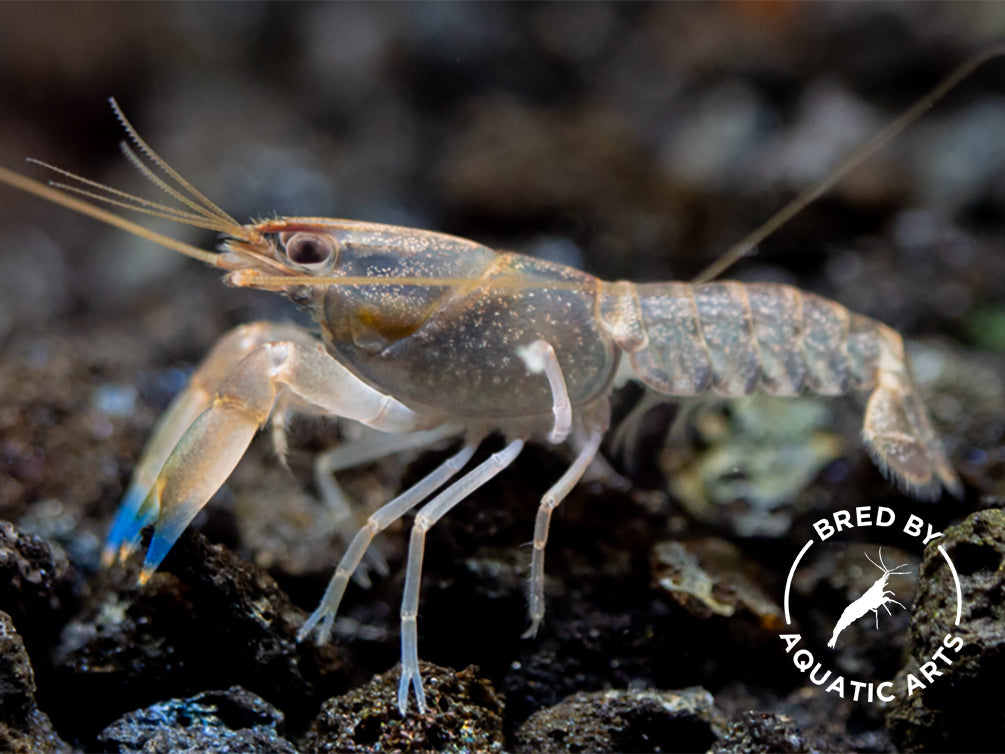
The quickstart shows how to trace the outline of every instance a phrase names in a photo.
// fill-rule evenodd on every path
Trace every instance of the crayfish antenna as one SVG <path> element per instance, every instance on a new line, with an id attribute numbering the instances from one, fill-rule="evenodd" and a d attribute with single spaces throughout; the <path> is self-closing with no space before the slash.
<path id="1" fill-rule="evenodd" d="M 164 247 L 214 266 L 218 266 L 216 254 L 156 232 L 86 201 L 73 196 L 66 191 L 34 180 L 0 167 L 0 183 L 5 183 L 58 205 L 113 226 Z M 185 223 L 173 217 L 166 218 Z M 128 207 L 138 211 L 144 211 L 135 207 Z M 82 191 L 73 191 L 73 193 L 85 193 Z"/>
<path id="2" fill-rule="evenodd" d="M 752 253 L 758 245 L 814 201 L 829 190 L 855 168 L 902 132 L 949 93 L 961 82 L 986 62 L 1005 55 L 1005 45 L 996 45 L 977 54 L 961 64 L 926 94 L 906 110 L 885 128 L 857 149 L 822 180 L 798 195 L 770 218 L 699 273 L 691 282 L 696 283 L 707 282 L 716 278 L 744 257 Z"/>

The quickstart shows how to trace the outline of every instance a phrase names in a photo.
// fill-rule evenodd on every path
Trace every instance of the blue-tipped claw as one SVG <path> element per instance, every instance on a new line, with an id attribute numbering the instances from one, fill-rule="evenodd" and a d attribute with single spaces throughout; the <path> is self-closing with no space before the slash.
<path id="1" fill-rule="evenodd" d="M 157 526 L 147 550 L 139 581 L 141 585 L 146 583 L 152 574 L 159 566 L 189 523 L 190 518 L 182 521 L 175 520 L 166 526 Z"/>
<path id="2" fill-rule="evenodd" d="M 173 507 L 172 515 L 163 520 L 161 506 L 161 490 L 159 485 L 152 488 L 135 483 L 130 486 L 116 515 L 102 554 L 102 563 L 107 566 L 117 562 L 123 562 L 129 557 L 140 541 L 142 529 L 150 524 L 155 524 L 153 535 L 146 553 L 139 579 L 141 585 L 146 583 L 199 510 L 198 505 L 182 505 Z"/>
<path id="3" fill-rule="evenodd" d="M 159 487 L 155 487 L 148 497 L 148 502 L 155 501 L 151 508 L 158 511 L 157 519 L 139 579 L 141 585 L 145 583 L 159 566 L 184 531 L 189 525 L 202 507 L 203 503 L 196 500 L 178 504 L 163 504 L 161 499 L 162 491 Z"/>
<path id="4" fill-rule="evenodd" d="M 144 505 L 149 489 L 148 485 L 140 485 L 134 482 L 127 491 L 117 512 L 102 553 L 102 565 L 107 567 L 118 561 L 124 561 L 139 542 L 141 530 L 156 519 L 158 505 Z"/>

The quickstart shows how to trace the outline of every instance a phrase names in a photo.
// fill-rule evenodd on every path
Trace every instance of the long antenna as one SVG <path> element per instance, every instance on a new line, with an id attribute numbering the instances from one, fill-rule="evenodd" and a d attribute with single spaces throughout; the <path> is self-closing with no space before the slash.
<path id="1" fill-rule="evenodd" d="M 0 167 L 0 181 L 59 205 L 119 228 L 135 235 L 213 266 L 218 266 L 218 255 L 156 232 L 129 220 L 49 186 Z"/>
<path id="2" fill-rule="evenodd" d="M 820 182 L 798 195 L 768 220 L 731 248 L 697 275 L 691 282 L 706 282 L 715 278 L 752 251 L 755 247 L 832 187 L 846 175 L 909 126 L 980 66 L 992 59 L 1005 55 L 1005 45 L 996 45 L 974 56 L 960 65 L 944 79 L 879 133 L 859 148 Z"/>

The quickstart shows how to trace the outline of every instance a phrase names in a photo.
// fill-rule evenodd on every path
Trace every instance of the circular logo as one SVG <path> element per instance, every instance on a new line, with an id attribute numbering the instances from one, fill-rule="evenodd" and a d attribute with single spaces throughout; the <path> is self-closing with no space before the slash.
<path id="1" fill-rule="evenodd" d="M 937 682 L 943 667 L 950 666 L 964 645 L 963 639 L 951 632 L 946 634 L 940 646 L 914 670 L 905 674 L 902 681 L 850 678 L 836 668 L 836 658 L 849 641 L 848 628 L 860 622 L 873 622 L 876 632 L 881 631 L 881 613 L 892 617 L 892 610 L 908 610 L 910 606 L 898 599 L 898 593 L 909 591 L 909 580 L 919 577 L 909 563 L 890 562 L 884 556 L 882 546 L 874 545 L 873 553 L 861 552 L 859 565 L 875 573 L 875 578 L 867 588 L 858 591 L 829 626 L 830 634 L 824 648 L 816 641 L 807 641 L 801 633 L 793 632 L 795 625 L 792 615 L 792 585 L 801 562 L 814 545 L 829 541 L 831 545 L 844 538 L 854 538 L 856 530 L 880 528 L 906 535 L 922 550 L 931 542 L 938 540 L 943 535 L 915 513 L 899 517 L 893 509 L 882 506 L 861 506 L 850 510 L 841 510 L 812 524 L 815 534 L 801 549 L 792 564 L 786 580 L 783 603 L 786 630 L 778 634 L 796 670 L 806 675 L 810 683 L 841 697 L 863 702 L 892 702 L 901 694 L 908 696 Z M 956 567 L 940 543 L 936 548 L 946 560 L 955 582 L 956 598 L 954 626 L 959 626 L 962 614 L 962 594 Z M 810 645 L 819 647 L 815 654 Z"/>

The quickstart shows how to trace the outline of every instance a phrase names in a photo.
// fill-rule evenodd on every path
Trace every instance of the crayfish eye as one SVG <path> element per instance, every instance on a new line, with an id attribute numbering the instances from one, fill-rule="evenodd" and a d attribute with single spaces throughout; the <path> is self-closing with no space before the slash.
<path id="1" fill-rule="evenodd" d="M 318 269 L 324 267 L 334 259 L 336 252 L 336 243 L 330 236 L 310 233 L 300 232 L 292 235 L 285 243 L 285 252 L 290 261 L 298 265 L 313 269 Z"/>

